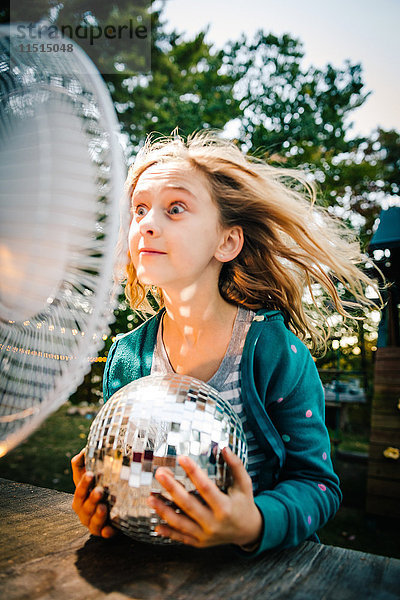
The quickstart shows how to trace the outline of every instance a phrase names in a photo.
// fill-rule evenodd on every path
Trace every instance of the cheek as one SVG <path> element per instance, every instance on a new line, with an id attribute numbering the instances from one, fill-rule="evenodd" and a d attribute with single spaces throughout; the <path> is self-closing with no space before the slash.
<path id="1" fill-rule="evenodd" d="M 129 251 L 131 255 L 132 259 L 136 253 L 135 250 L 137 248 L 139 231 L 137 225 L 136 221 L 132 221 L 131 224 L 128 235 L 128 243 Z"/>
<path id="2" fill-rule="evenodd" d="M 131 219 L 128 236 L 128 240 L 130 244 L 132 242 L 130 241 L 135 241 L 139 233 L 139 226 L 135 219 Z"/>

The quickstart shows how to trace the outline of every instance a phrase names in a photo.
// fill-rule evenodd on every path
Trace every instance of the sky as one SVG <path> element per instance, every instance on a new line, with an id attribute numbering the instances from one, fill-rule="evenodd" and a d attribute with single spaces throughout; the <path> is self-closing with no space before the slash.
<path id="1" fill-rule="evenodd" d="M 312 64 L 321 68 L 329 62 L 335 67 L 342 67 L 346 59 L 363 65 L 363 76 L 366 86 L 372 93 L 363 105 L 352 113 L 353 129 L 354 134 L 368 135 L 379 126 L 385 129 L 400 129 L 400 0 L 246 0 L 167 0 L 163 15 L 168 23 L 166 29 L 184 33 L 185 39 L 190 39 L 196 33 L 210 26 L 206 41 L 221 49 L 228 39 L 238 39 L 243 31 L 250 37 L 259 29 L 279 35 L 288 33 L 302 41 L 305 54 L 305 65 Z"/>

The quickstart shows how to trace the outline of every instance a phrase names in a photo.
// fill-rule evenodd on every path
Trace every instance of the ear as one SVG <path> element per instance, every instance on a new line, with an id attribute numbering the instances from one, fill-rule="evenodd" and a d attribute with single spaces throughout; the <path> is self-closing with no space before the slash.
<path id="1" fill-rule="evenodd" d="M 223 238 L 218 246 L 218 247 L 214 256 L 218 261 L 223 263 L 231 261 L 237 257 L 242 249 L 244 241 L 243 230 L 239 225 L 223 231 Z"/>

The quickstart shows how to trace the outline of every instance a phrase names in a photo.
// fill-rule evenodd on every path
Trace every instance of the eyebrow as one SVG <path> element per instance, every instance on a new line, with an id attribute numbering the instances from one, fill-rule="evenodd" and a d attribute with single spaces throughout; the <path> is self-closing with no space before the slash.
<path id="1" fill-rule="evenodd" d="M 188 194 L 194 199 L 196 199 L 196 196 L 187 188 L 183 186 L 171 184 L 167 184 L 165 187 L 169 190 L 174 190 L 186 192 Z M 137 196 L 148 193 L 148 190 L 144 189 L 140 190 L 140 188 L 137 192 L 136 189 L 133 193 L 133 196 Z"/>
<path id="2" fill-rule="evenodd" d="M 193 196 L 194 196 L 192 192 L 187 188 L 183 186 L 175 185 L 171 184 L 173 185 L 167 185 L 166 187 L 170 189 L 174 189 L 187 192 L 188 193 Z"/>

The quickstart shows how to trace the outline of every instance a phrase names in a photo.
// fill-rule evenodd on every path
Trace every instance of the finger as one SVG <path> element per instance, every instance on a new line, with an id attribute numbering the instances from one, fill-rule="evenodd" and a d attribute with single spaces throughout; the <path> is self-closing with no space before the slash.
<path id="1" fill-rule="evenodd" d="M 98 486 L 92 490 L 87 499 L 83 503 L 78 515 L 81 521 L 85 526 L 90 527 L 91 520 L 95 514 L 99 504 L 103 498 L 104 494 L 104 490 Z"/>
<path id="2" fill-rule="evenodd" d="M 234 482 L 233 488 L 234 487 L 240 488 L 243 492 L 247 493 L 252 492 L 252 484 L 251 479 L 245 468 L 243 463 L 239 457 L 228 447 L 225 447 L 222 452 L 224 459 L 231 470 Z"/>
<path id="3" fill-rule="evenodd" d="M 179 464 L 181 465 L 201 496 L 212 510 L 214 512 L 219 511 L 225 500 L 225 496 L 194 461 L 186 456 L 180 456 L 178 459 Z"/>
<path id="4" fill-rule="evenodd" d="M 156 478 L 170 495 L 175 503 L 182 511 L 199 524 L 203 523 L 211 518 L 209 507 L 204 506 L 193 494 L 189 494 L 182 484 L 176 481 L 172 475 L 162 469 L 158 469 L 156 472 Z"/>
<path id="5" fill-rule="evenodd" d="M 82 449 L 78 454 L 71 459 L 71 463 L 73 475 L 73 480 L 76 487 L 80 480 L 86 471 L 85 466 L 85 449 Z"/>
<path id="6" fill-rule="evenodd" d="M 102 529 L 101 534 L 101 536 L 104 538 L 110 538 L 117 534 L 118 530 L 113 527 L 109 525 L 107 525 Z"/>
<path id="7" fill-rule="evenodd" d="M 201 547 L 204 545 L 200 541 L 192 537 L 181 532 L 177 531 L 172 528 L 165 525 L 160 525 L 156 527 L 156 532 L 163 537 L 167 537 L 177 542 L 178 542 L 196 547 Z"/>
<path id="8" fill-rule="evenodd" d="M 108 516 L 107 512 L 107 508 L 105 504 L 98 504 L 95 511 L 88 524 L 88 528 L 91 534 L 98 536 L 102 536 L 102 530 L 105 526 Z"/>
<path id="9" fill-rule="evenodd" d="M 76 487 L 73 499 L 72 507 L 75 512 L 79 513 L 83 504 L 88 497 L 91 491 L 94 484 L 94 474 L 90 472 L 86 472 L 81 478 Z"/>
<path id="10" fill-rule="evenodd" d="M 185 515 L 179 514 L 172 507 L 167 505 L 160 499 L 154 496 L 150 496 L 147 500 L 147 504 L 156 511 L 159 516 L 165 521 L 175 530 L 181 533 L 189 535 L 194 538 L 198 539 L 201 535 L 201 529 L 199 525 Z"/>
<path id="11" fill-rule="evenodd" d="M 115 528 L 108 524 L 106 524 L 108 517 L 108 509 L 105 504 L 99 503 L 93 516 L 90 521 L 89 528 L 90 533 L 94 535 L 99 536 L 106 538 L 110 538 L 114 536 L 117 532 Z"/>

